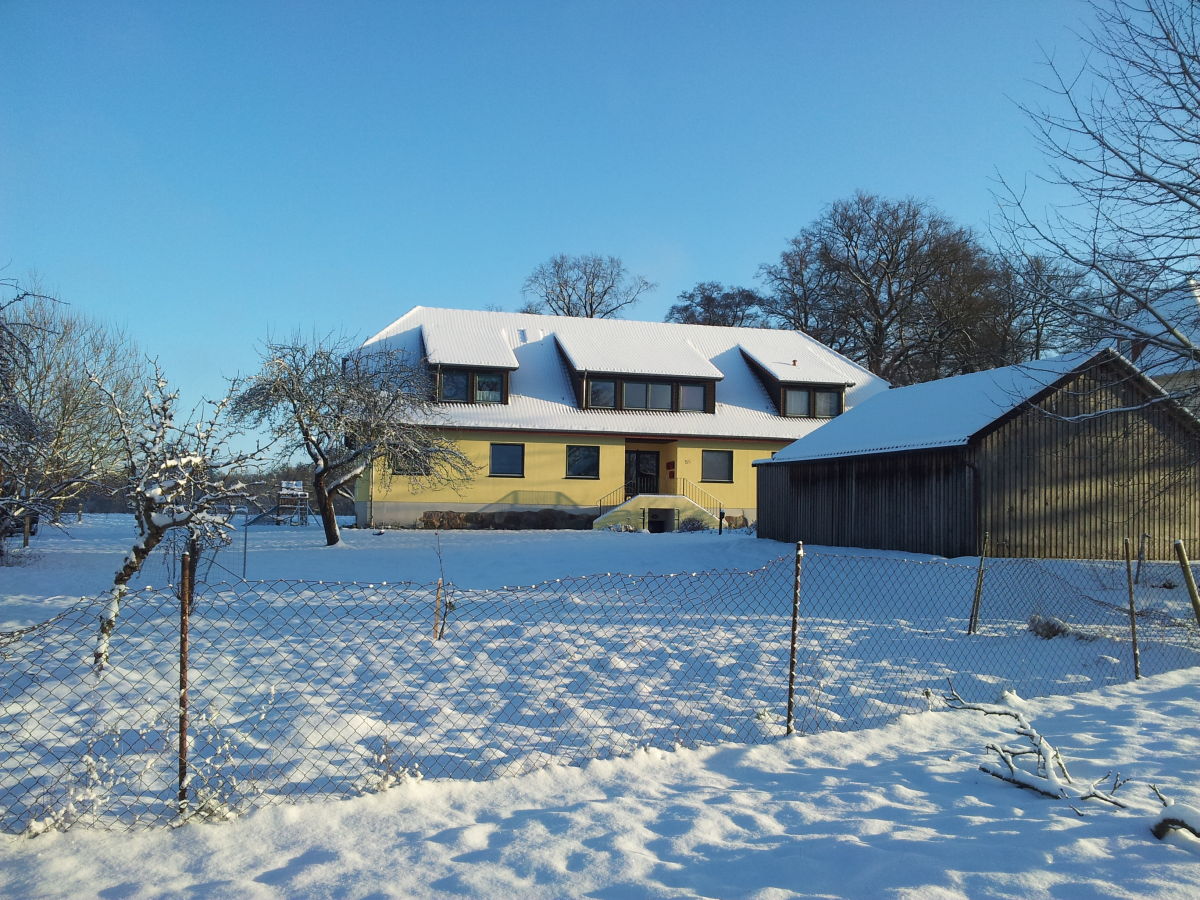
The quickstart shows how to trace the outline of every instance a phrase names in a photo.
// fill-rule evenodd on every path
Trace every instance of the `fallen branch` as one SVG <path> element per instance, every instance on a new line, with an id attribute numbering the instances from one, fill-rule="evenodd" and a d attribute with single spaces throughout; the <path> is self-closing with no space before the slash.
<path id="1" fill-rule="evenodd" d="M 1110 778 L 1111 772 L 1091 783 L 1077 784 L 1071 776 L 1059 751 L 1042 736 L 1020 712 L 1005 706 L 967 702 L 950 683 L 950 692 L 942 697 L 952 709 L 977 711 L 985 715 L 1009 717 L 1015 721 L 1014 733 L 1028 741 L 1028 745 L 1004 745 L 996 743 L 987 744 L 986 749 L 997 756 L 1003 767 L 987 762 L 979 764 L 980 771 L 1004 781 L 1054 799 L 1075 800 L 1095 799 L 1125 809 L 1127 805 L 1111 796 L 1129 779 L 1122 780 L 1118 774 L 1113 778 L 1112 787 L 1102 791 L 1099 786 Z M 1034 760 L 1034 770 L 1030 771 L 1019 764 L 1025 756 Z"/>

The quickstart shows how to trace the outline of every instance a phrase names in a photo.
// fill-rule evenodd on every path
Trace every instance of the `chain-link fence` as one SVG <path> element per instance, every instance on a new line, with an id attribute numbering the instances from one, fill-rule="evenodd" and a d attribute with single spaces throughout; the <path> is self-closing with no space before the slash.
<path id="1" fill-rule="evenodd" d="M 46 624 L 0 637 L 0 831 L 30 832 L 82 823 L 121 827 L 176 818 L 182 771 L 186 815 L 220 817 L 261 803 L 354 796 L 415 776 L 483 779 L 656 747 L 769 740 L 786 733 L 795 561 L 788 556 L 754 572 L 571 578 L 523 588 L 468 590 L 449 585 L 259 582 L 201 585 L 192 601 L 189 627 L 185 766 L 180 769 L 180 601 L 175 591 L 145 589 L 126 596 L 104 672 L 92 665 L 102 601 L 83 601 Z M 857 728 L 934 705 L 948 677 L 965 696 L 992 700 L 1005 688 L 1026 696 L 1074 691 L 1133 678 L 1124 564 L 988 560 L 982 580 L 977 566 L 823 553 L 805 556 L 800 574 L 794 722 L 798 731 Z M 1144 571 L 1135 597 L 1143 674 L 1200 663 L 1200 642 L 1177 568 L 1155 563 Z M 979 626 L 967 635 L 973 607 Z"/>

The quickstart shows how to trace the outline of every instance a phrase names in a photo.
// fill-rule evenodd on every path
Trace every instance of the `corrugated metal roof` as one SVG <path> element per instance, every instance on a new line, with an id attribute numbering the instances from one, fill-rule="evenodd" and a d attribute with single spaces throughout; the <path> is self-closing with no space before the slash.
<path id="1" fill-rule="evenodd" d="M 565 355 L 577 371 L 604 374 L 634 374 L 668 377 L 720 379 L 724 374 L 700 353 L 685 337 L 678 336 L 671 342 L 651 345 L 648 335 L 658 323 L 615 320 L 597 328 L 567 326 L 555 330 L 555 336 Z"/>
<path id="2" fill-rule="evenodd" d="M 781 450 L 771 463 L 855 456 L 965 445 L 971 437 L 1063 377 L 1097 357 L 1094 353 L 1073 353 L 1050 359 L 963 375 L 881 392 L 818 430 Z"/>
<path id="3" fill-rule="evenodd" d="M 474 366 L 514 370 L 518 364 L 512 351 L 509 339 L 503 327 L 484 325 L 480 327 L 470 328 L 436 327 L 430 328 L 422 327 L 421 332 L 426 355 L 431 364 L 455 366 Z"/>
<path id="4" fill-rule="evenodd" d="M 847 383 L 846 402 L 848 409 L 887 387 L 886 382 L 804 334 L 796 332 L 603 319 L 580 319 L 554 316 L 416 307 L 364 343 L 365 348 L 377 343 L 421 357 L 421 338 L 447 331 L 458 334 L 461 348 L 470 346 L 471 332 L 502 336 L 517 366 L 510 376 L 508 404 L 438 404 L 440 424 L 461 428 L 639 434 L 650 436 L 694 436 L 793 440 L 831 420 L 781 417 L 741 353 L 743 346 L 767 358 L 795 359 L 805 381 Z M 716 413 L 579 409 L 556 342 L 564 340 L 572 347 L 620 348 L 621 364 L 638 363 L 628 374 L 721 378 L 716 387 Z M 488 365 L 481 361 L 460 364 Z"/>

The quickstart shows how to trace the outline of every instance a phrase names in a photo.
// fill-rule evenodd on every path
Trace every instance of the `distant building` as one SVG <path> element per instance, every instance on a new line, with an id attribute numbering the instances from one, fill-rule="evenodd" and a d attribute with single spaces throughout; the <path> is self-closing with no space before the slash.
<path id="1" fill-rule="evenodd" d="M 419 478 L 377 471 L 359 482 L 355 512 L 359 523 L 464 527 L 580 527 L 619 524 L 668 531 L 690 518 L 712 526 L 722 508 L 733 525 L 757 519 L 754 461 L 781 449 L 885 388 L 887 383 L 803 333 L 783 330 L 721 327 L 416 307 L 363 345 L 402 350 L 428 369 L 439 424 L 478 467 L 478 475 L 458 492 L 424 488 Z"/>
<path id="2" fill-rule="evenodd" d="M 759 537 L 826 545 L 901 550 L 953 557 L 979 554 L 988 534 L 990 556 L 1119 559 L 1124 538 L 1149 534 L 1151 555 L 1166 559 L 1176 537 L 1194 543 L 1200 534 L 1200 422 L 1116 352 L 1104 350 L 954 377 L 883 392 L 759 464 Z"/>

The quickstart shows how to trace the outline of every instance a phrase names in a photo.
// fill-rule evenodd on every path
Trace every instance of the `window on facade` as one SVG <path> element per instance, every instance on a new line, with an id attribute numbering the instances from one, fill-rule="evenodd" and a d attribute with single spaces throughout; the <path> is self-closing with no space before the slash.
<path id="1" fill-rule="evenodd" d="M 503 379 L 499 373 L 476 373 L 475 378 L 475 403 L 500 403 L 502 399 L 502 391 Z"/>
<path id="2" fill-rule="evenodd" d="M 650 383 L 648 386 L 648 408 L 655 410 L 672 410 L 672 385 L 668 383 Z"/>
<path id="3" fill-rule="evenodd" d="M 525 448 L 523 444 L 506 444 L 492 443 L 490 447 L 490 464 L 489 475 L 504 477 L 524 477 L 524 454 Z"/>
<path id="4" fill-rule="evenodd" d="M 791 417 L 806 417 L 811 415 L 810 402 L 810 393 L 809 389 L 785 388 L 785 415 Z"/>
<path id="5" fill-rule="evenodd" d="M 476 371 L 460 369 L 442 370 L 440 377 L 438 399 L 445 402 L 504 403 L 504 377 L 502 373 L 493 371 Z"/>
<path id="6" fill-rule="evenodd" d="M 566 478 L 599 478 L 599 472 L 600 450 L 599 446 L 566 446 Z"/>
<path id="7" fill-rule="evenodd" d="M 444 371 L 441 376 L 441 387 L 439 399 L 444 401 L 467 402 L 469 398 L 469 386 L 470 376 L 468 372 L 462 371 Z"/>
<path id="8" fill-rule="evenodd" d="M 733 481 L 733 451 L 727 450 L 702 450 L 701 481 L 706 482 L 724 482 L 729 483 Z"/>
<path id="9" fill-rule="evenodd" d="M 625 409 L 645 409 L 647 406 L 647 391 L 648 385 L 644 382 L 625 382 L 623 385 L 623 391 L 622 404 Z"/>
<path id="10" fill-rule="evenodd" d="M 589 382 L 589 406 L 595 408 L 614 408 L 616 404 L 616 382 L 609 380 L 601 380 Z"/>
<path id="11" fill-rule="evenodd" d="M 589 408 L 617 408 L 631 410 L 690 411 L 706 411 L 706 385 L 700 384 L 613 379 L 589 381 L 586 401 Z"/>
<path id="12" fill-rule="evenodd" d="M 816 390 L 814 394 L 814 414 L 818 417 L 835 417 L 841 413 L 841 392 Z"/>
<path id="13" fill-rule="evenodd" d="M 691 384 L 681 384 L 679 390 L 679 408 L 683 411 L 705 411 L 705 390 L 703 385 Z"/>
<path id="14" fill-rule="evenodd" d="M 786 387 L 784 391 L 784 404 L 783 415 L 790 417 L 834 417 L 842 413 L 842 392 L 837 390 L 827 390 L 805 387 Z"/>
<path id="15" fill-rule="evenodd" d="M 388 451 L 387 456 L 391 474 L 406 476 L 427 476 L 433 473 L 429 454 L 420 450 L 395 448 Z"/>

